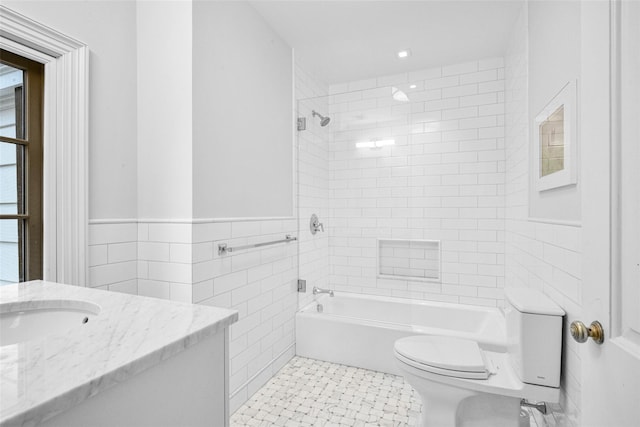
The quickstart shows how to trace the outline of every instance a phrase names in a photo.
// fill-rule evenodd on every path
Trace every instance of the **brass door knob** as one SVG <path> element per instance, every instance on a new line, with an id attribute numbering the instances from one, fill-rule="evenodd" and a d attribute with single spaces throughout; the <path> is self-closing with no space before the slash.
<path id="1" fill-rule="evenodd" d="M 590 326 L 591 327 L 586 327 L 584 323 L 580 321 L 575 321 L 571 323 L 570 328 L 571 336 L 579 343 L 585 343 L 590 336 L 597 344 L 602 344 L 604 341 L 604 331 L 601 324 L 597 321 L 593 321 Z"/>

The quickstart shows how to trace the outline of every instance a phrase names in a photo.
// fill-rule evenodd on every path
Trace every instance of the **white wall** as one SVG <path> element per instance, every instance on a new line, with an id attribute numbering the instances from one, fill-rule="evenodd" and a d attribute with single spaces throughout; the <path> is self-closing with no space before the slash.
<path id="1" fill-rule="evenodd" d="M 196 54 L 193 58 L 193 130 L 194 218 L 270 217 L 293 216 L 293 123 L 292 119 L 293 87 L 292 50 L 268 25 L 260 15 L 246 2 L 201 2 L 193 2 L 193 41 Z"/>
<path id="2" fill-rule="evenodd" d="M 529 50 L 533 35 L 541 31 L 530 27 L 538 25 L 539 21 L 529 22 L 526 4 L 510 38 L 511 42 L 505 57 L 506 88 L 505 92 L 506 114 L 505 118 L 506 142 L 506 217 L 505 278 L 506 286 L 523 286 L 539 289 L 549 296 L 567 312 L 565 319 L 561 385 L 562 389 L 561 408 L 546 418 L 550 425 L 560 425 L 573 426 L 580 425 L 580 387 L 581 379 L 579 350 L 576 343 L 569 335 L 568 326 L 581 313 L 581 260 L 582 228 L 562 225 L 529 221 L 529 183 L 531 175 L 530 148 L 532 119 L 530 95 L 534 94 L 530 84 L 537 80 L 539 88 L 545 81 L 550 83 L 564 78 L 563 73 L 542 76 L 533 74 L 537 68 L 530 65 L 533 60 Z M 550 13 L 556 4 L 546 2 Z M 541 12 L 538 17 L 547 15 Z"/>
<path id="3" fill-rule="evenodd" d="M 580 1 L 556 1 L 552 2 L 530 1 L 528 5 L 529 23 L 529 117 L 532 124 L 536 117 L 549 101 L 570 81 L 578 79 L 578 106 L 580 97 Z M 580 180 L 578 176 L 578 184 L 542 192 L 530 191 L 530 213 L 532 217 L 545 218 L 560 220 L 579 221 L 581 217 Z M 531 188 L 535 190 L 536 174 L 532 173 L 530 177 Z M 579 152 L 580 138 L 578 134 L 578 154 Z M 534 128 L 530 127 L 531 137 Z"/>
<path id="4" fill-rule="evenodd" d="M 193 199 L 192 180 L 193 176 L 192 157 L 192 2 L 153 2 L 137 1 L 137 58 L 138 64 L 137 93 L 138 140 L 137 144 L 138 160 L 138 217 L 143 218 L 191 218 Z"/>
<path id="5" fill-rule="evenodd" d="M 4 1 L 4 5 L 86 43 L 91 50 L 89 175 L 90 218 L 188 218 L 195 209 L 197 217 L 291 216 L 293 208 L 292 52 L 249 5 L 242 3 L 194 2 L 198 15 L 192 16 L 190 2 L 76 1 Z M 196 43 L 201 53 L 193 69 L 191 43 Z M 200 84 L 192 101 L 192 75 Z M 191 194 L 193 184 L 200 196 L 193 202 Z M 193 140 L 197 144 L 194 152 L 188 147 Z M 192 126 L 192 105 L 197 109 Z M 223 41 L 212 45 L 213 36 Z M 184 166 L 193 162 L 194 169 Z"/>
<path id="6" fill-rule="evenodd" d="M 68 1 L 2 1 L 3 5 L 80 41 L 90 46 L 89 162 L 89 218 L 133 218 L 137 216 L 136 189 L 137 174 L 136 153 L 137 118 L 136 102 L 137 67 L 136 50 L 136 2 L 92 1 L 88 2 Z"/>
<path id="7" fill-rule="evenodd" d="M 502 304 L 504 280 L 504 222 L 503 218 L 504 188 L 504 71 L 502 58 L 489 58 L 397 75 L 333 86 L 329 102 L 333 140 L 330 145 L 330 219 L 326 225 L 330 235 L 330 255 L 331 283 L 337 290 L 494 306 Z M 377 278 L 377 238 L 422 240 L 442 240 L 441 281 L 431 282 L 406 279 Z M 372 139 L 395 138 L 396 145 L 378 149 L 356 148 L 355 143 Z M 405 102 L 394 99 L 393 92 L 403 90 L 409 100 Z M 406 264 L 397 266 L 411 268 L 408 258 Z"/>

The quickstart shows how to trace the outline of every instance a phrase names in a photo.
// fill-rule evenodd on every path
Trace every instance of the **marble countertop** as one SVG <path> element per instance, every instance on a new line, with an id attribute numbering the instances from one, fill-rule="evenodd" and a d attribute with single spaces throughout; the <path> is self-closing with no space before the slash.
<path id="1" fill-rule="evenodd" d="M 100 290 L 41 281 L 0 286 L 0 300 L 2 304 L 29 301 L 30 306 L 36 307 L 44 300 L 70 300 L 91 302 L 100 306 L 100 313 L 85 324 L 60 334 L 50 335 L 25 342 L 0 347 L 0 426 L 11 425 L 29 426 L 35 425 L 64 411 L 116 384 L 120 383 L 176 354 L 237 321 L 238 315 L 236 311 L 220 308 L 181 303 Z"/>

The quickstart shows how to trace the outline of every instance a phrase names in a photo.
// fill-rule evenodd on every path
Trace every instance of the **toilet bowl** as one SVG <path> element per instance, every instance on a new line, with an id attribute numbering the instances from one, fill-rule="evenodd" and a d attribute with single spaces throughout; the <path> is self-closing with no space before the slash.
<path id="1" fill-rule="evenodd" d="M 445 336 L 411 336 L 395 341 L 394 350 L 397 365 L 405 378 L 420 396 L 423 404 L 420 425 L 425 426 L 452 427 L 472 426 L 479 427 L 496 427 L 519 426 L 520 399 L 549 402 L 559 402 L 559 385 L 562 317 L 564 312 L 541 293 L 527 289 L 515 289 L 506 292 L 507 306 L 505 311 L 507 326 L 507 348 L 505 352 L 485 351 L 475 341 Z M 544 329 L 545 333 L 540 333 L 540 328 Z"/>

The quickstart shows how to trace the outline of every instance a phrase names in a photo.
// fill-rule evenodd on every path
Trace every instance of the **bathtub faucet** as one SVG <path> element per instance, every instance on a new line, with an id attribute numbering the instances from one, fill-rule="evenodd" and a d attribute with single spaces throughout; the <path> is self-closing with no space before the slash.
<path id="1" fill-rule="evenodd" d="M 332 290 L 322 289 L 315 286 L 314 285 L 312 293 L 315 295 L 320 294 L 329 294 L 330 297 L 334 297 L 334 291 Z"/>

